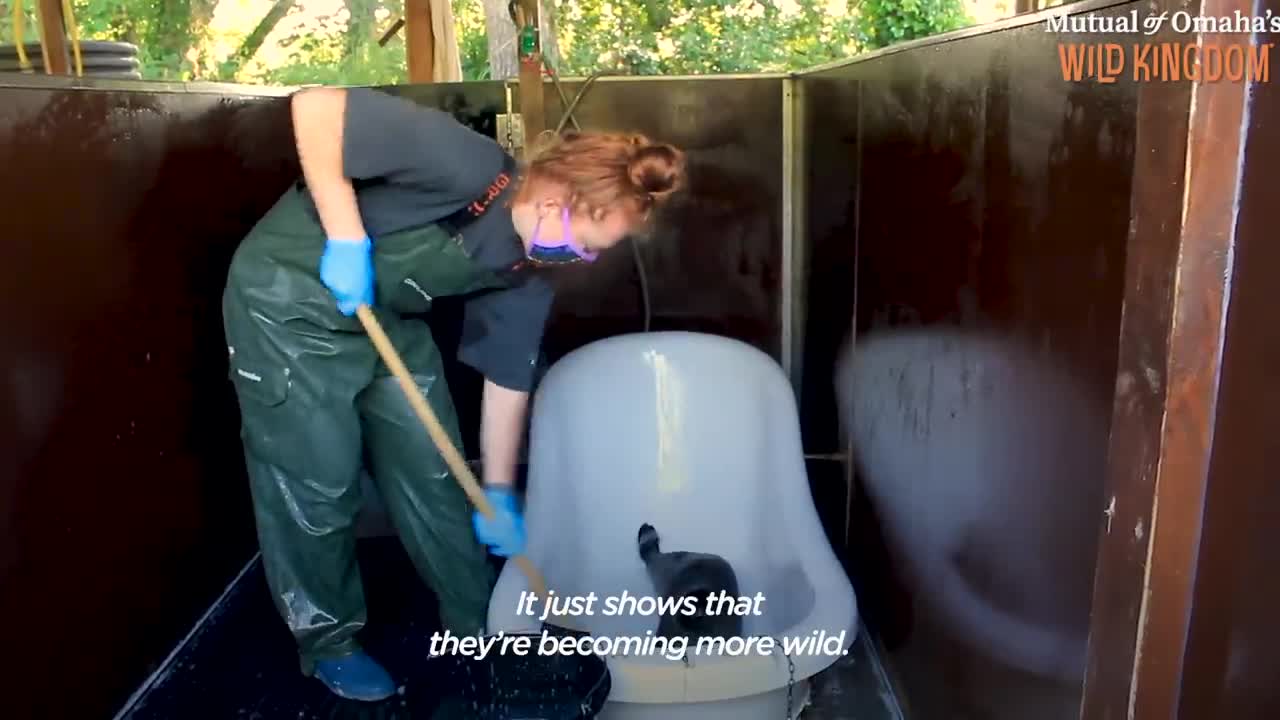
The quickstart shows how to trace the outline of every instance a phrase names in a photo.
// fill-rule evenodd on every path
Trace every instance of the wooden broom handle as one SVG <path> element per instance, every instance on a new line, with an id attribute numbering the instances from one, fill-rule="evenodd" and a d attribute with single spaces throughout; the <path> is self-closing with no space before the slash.
<path id="1" fill-rule="evenodd" d="M 462 456 L 451 441 L 448 434 L 426 401 L 421 391 L 368 305 L 359 305 L 356 312 L 367 333 L 384 361 L 398 381 L 404 393 L 439 451 L 452 471 L 455 478 L 472 503 L 486 517 L 492 519 L 495 514 L 494 509 Z M 533 592 L 538 596 L 545 598 L 547 594 L 546 584 L 541 574 L 525 555 L 517 555 L 513 559 L 526 576 Z"/>

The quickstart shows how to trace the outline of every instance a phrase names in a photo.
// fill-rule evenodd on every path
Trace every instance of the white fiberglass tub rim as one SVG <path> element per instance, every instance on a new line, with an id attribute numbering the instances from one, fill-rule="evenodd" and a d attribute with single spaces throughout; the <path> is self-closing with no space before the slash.
<path id="1" fill-rule="evenodd" d="M 814 603 L 807 616 L 773 637 L 808 637 L 815 631 L 825 631 L 830 638 L 845 632 L 840 652 L 846 652 L 856 640 L 859 625 L 856 598 L 848 578 L 830 546 L 808 488 L 795 399 L 781 369 L 769 355 L 739 340 L 707 334 L 676 331 L 616 336 L 591 343 L 566 355 L 548 371 L 542 387 L 554 386 L 556 377 L 581 371 L 580 364 L 613 345 L 685 337 L 700 343 L 732 347 L 734 351 L 767 365 L 786 388 L 778 415 L 790 421 L 775 429 L 787 451 L 776 470 L 792 480 L 802 491 L 784 496 L 778 518 L 805 551 L 798 554 L 799 563 L 813 590 Z M 841 656 L 815 652 L 792 656 L 794 674 L 789 670 L 787 657 L 779 642 L 772 653 L 716 657 L 692 657 L 689 665 L 654 657 L 632 658 L 616 655 L 606 657 L 613 681 L 609 702 L 650 703 L 703 702 L 743 697 L 785 688 L 789 681 L 801 682 L 830 666 Z M 528 589 L 527 580 L 513 563 L 504 568 L 492 595 L 492 606 L 516 608 L 515 599 Z M 491 631 L 540 632 L 541 625 L 512 611 L 495 618 L 491 609 L 490 617 L 498 621 Z M 533 541 L 527 551 L 534 564 L 540 567 L 550 559 L 541 552 L 553 549 Z M 528 517 L 531 542 L 537 537 L 536 525 L 542 518 Z M 531 496 L 541 486 L 530 477 Z M 569 624 L 582 625 L 578 619 Z"/>

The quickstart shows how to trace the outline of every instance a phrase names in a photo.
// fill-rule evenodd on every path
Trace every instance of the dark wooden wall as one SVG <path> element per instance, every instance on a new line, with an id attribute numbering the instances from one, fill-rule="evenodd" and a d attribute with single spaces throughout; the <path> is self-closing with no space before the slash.
<path id="1" fill-rule="evenodd" d="M 1276 239 L 1274 208 L 1280 163 L 1280 89 L 1270 82 L 1253 86 L 1234 241 L 1229 263 L 1230 283 L 1221 366 L 1214 418 L 1211 460 L 1207 467 L 1207 496 L 1196 550 L 1199 568 L 1195 577 L 1178 718 L 1280 718 L 1280 685 L 1276 684 L 1280 627 L 1280 581 L 1274 553 L 1280 532 L 1280 442 L 1275 429 L 1280 426 L 1280 323 L 1276 323 L 1276 278 L 1280 276 L 1280 243 Z"/>
<path id="2" fill-rule="evenodd" d="M 1139 89 L 1135 172 L 1108 476 L 1108 521 L 1101 534 L 1093 607 L 1094 618 L 1082 718 L 1273 718 L 1277 621 L 1261 610 L 1276 599 L 1276 586 L 1263 569 L 1278 498 L 1267 486 L 1267 460 L 1276 444 L 1260 431 L 1275 414 L 1276 374 L 1263 358 L 1274 349 L 1274 334 L 1264 317 L 1274 305 L 1274 290 L 1268 287 L 1274 256 L 1267 254 L 1263 216 L 1275 186 L 1268 168 L 1273 162 L 1274 104 L 1269 78 L 1258 83 L 1225 78 L 1197 83 L 1185 77 L 1178 81 L 1143 83 Z M 1280 7 L 1234 0 L 1188 0 L 1156 3 L 1148 12 L 1212 18 L 1267 17 Z M 1274 61 L 1273 36 L 1205 31 L 1197 38 L 1166 26 L 1150 41 L 1261 48 Z"/>
<path id="3" fill-rule="evenodd" d="M 840 366 L 846 425 L 852 434 L 856 479 L 851 548 L 862 611 L 880 633 L 912 718 L 1076 718 L 1079 712 L 1096 552 L 1100 526 L 1124 287 L 1137 102 L 1135 83 L 1063 82 L 1056 48 L 1062 38 L 1022 19 L 805 75 L 810 255 L 804 412 L 815 448 L 831 452 L 840 440 L 823 418 L 836 413 L 831 384 L 838 354 L 856 326 L 852 358 Z M 1081 9 L 1116 14 L 1138 6 L 1086 2 Z"/>
<path id="4" fill-rule="evenodd" d="M 1272 277 L 1278 260 L 1268 233 L 1279 102 L 1270 82 L 1194 82 L 1188 78 L 1140 83 L 1128 72 L 1112 83 L 1063 81 L 1056 48 L 1060 42 L 1196 42 L 1167 24 L 1152 37 L 1047 34 L 1043 14 L 884 53 L 807 77 L 811 260 L 804 418 L 820 432 L 834 409 L 822 367 L 852 347 L 851 361 L 839 364 L 840 413 L 852 433 L 857 479 L 852 550 L 863 610 L 881 634 L 911 716 L 982 718 L 1270 718 L 1280 706 L 1273 679 L 1280 625 L 1271 611 L 1280 592 L 1267 567 L 1280 505 L 1268 462 L 1278 445 L 1269 433 L 1279 396 Z M 1234 0 L 1176 0 L 1157 4 L 1085 2 L 1067 8 L 1073 13 L 1260 18 L 1280 8 Z M 1205 32 L 1203 44 L 1265 44 L 1271 37 Z"/>
<path id="5" fill-rule="evenodd" d="M 1274 208 L 1280 163 L 1280 88 L 1269 82 L 1253 86 L 1235 235 L 1230 261 L 1230 286 L 1207 489 L 1197 550 L 1199 570 L 1195 576 L 1179 718 L 1280 718 L 1280 686 L 1275 682 L 1280 644 L 1280 581 L 1274 553 L 1280 532 L 1280 474 L 1276 461 L 1280 454 L 1280 326 L 1276 319 L 1276 278 L 1280 276 L 1280 243 L 1276 239 Z"/>
<path id="6" fill-rule="evenodd" d="M 1280 691 L 1275 683 L 1280 645 L 1280 582 L 1276 581 L 1274 550 L 1280 531 L 1280 487 L 1273 461 L 1280 446 L 1273 429 L 1280 418 L 1280 331 L 1275 320 L 1277 275 L 1280 265 L 1272 219 L 1276 189 L 1280 95 L 1271 79 L 1258 82 L 1222 82 L 1147 89 L 1152 107 L 1174 103 L 1188 107 L 1184 153 L 1170 157 L 1169 166 L 1145 191 L 1152 205 L 1176 191 L 1183 200 L 1160 230 L 1171 235 L 1158 265 L 1172 278 L 1163 314 L 1170 329 L 1160 443 L 1145 453 L 1155 461 L 1141 487 L 1152 496 L 1150 565 L 1147 581 L 1134 589 L 1142 592 L 1132 680 L 1133 712 L 1138 718 L 1272 718 L 1280 714 Z M 1263 17 L 1280 12 L 1280 3 L 1207 0 L 1189 5 L 1188 12 L 1211 17 Z M 1210 35 L 1204 44 L 1274 43 L 1274 36 Z M 1152 117 L 1151 135 L 1158 138 L 1184 128 L 1165 129 Z M 1118 702 L 1097 704 L 1114 715 L 1126 709 Z M 1111 670 L 1099 657 L 1099 675 Z"/>
<path id="7" fill-rule="evenodd" d="M 285 104 L 277 97 L 0 87 L 0 265 L 6 269 L 0 297 L 7 308 L 0 364 L 5 469 L 0 487 L 0 607 L 16 655 L 0 678 L 6 717 L 107 718 L 161 661 L 214 601 L 255 550 L 234 398 L 228 391 L 220 312 L 223 273 L 238 240 L 295 175 Z"/>

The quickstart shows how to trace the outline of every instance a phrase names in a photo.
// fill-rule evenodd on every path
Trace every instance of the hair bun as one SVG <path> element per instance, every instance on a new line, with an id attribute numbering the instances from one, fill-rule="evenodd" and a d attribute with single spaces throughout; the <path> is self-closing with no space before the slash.
<path id="1" fill-rule="evenodd" d="M 673 146 L 666 144 L 640 145 L 629 161 L 628 173 L 634 185 L 642 192 L 647 194 L 654 200 L 661 199 L 681 188 L 684 181 L 685 161 L 684 154 Z"/>

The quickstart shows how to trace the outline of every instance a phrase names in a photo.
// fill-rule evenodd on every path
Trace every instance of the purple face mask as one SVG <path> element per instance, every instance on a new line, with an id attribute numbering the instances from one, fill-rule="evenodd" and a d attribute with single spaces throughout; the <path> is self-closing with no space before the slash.
<path id="1" fill-rule="evenodd" d="M 542 239 L 540 233 L 542 218 L 538 219 L 533 232 L 528 257 L 536 263 L 561 264 L 581 261 L 592 262 L 598 258 L 598 253 L 589 252 L 573 241 L 570 231 L 570 209 L 566 206 L 562 211 L 562 238 L 558 241 L 549 241 Z"/>

